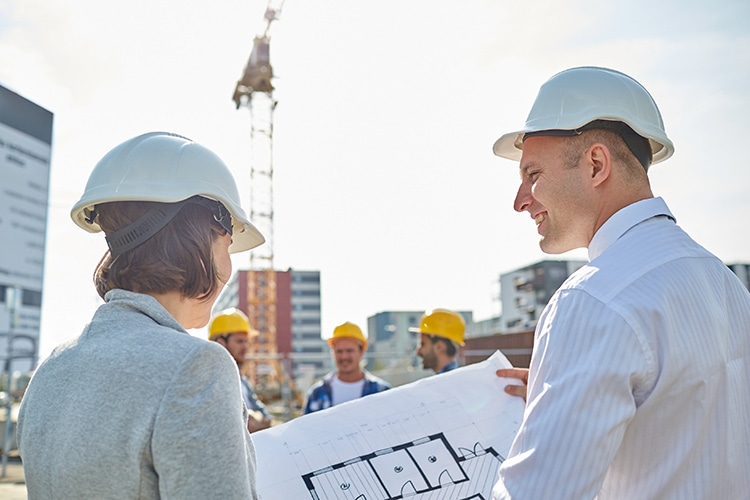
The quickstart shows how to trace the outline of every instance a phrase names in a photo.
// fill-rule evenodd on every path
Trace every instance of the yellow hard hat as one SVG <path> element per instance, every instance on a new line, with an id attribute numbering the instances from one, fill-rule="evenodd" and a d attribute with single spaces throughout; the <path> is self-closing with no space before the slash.
<path id="1" fill-rule="evenodd" d="M 248 318 L 242 311 L 236 308 L 230 308 L 222 311 L 213 317 L 209 325 L 209 340 L 213 340 L 219 336 L 235 333 L 241 333 L 250 334 L 251 330 Z"/>
<path id="2" fill-rule="evenodd" d="M 333 348 L 333 344 L 336 339 L 343 338 L 350 338 L 362 343 L 363 351 L 367 349 L 368 342 L 361 329 L 356 325 L 350 322 L 346 322 L 334 328 L 333 334 L 327 341 L 329 346 Z"/>
<path id="3" fill-rule="evenodd" d="M 439 336 L 445 338 L 462 346 L 464 345 L 465 322 L 463 318 L 460 314 L 450 310 L 437 308 L 427 312 L 422 316 L 419 328 L 410 328 L 409 331 L 418 332 L 422 334 Z"/>

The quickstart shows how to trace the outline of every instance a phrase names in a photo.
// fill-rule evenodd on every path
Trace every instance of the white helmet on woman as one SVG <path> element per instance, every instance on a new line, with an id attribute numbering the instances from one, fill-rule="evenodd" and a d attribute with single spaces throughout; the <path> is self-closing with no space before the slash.
<path id="1" fill-rule="evenodd" d="M 647 153 L 651 165 L 665 160 L 673 154 L 674 146 L 666 134 L 662 118 L 654 99 L 643 86 L 631 77 L 615 70 L 597 67 L 577 67 L 557 73 L 541 86 L 523 129 L 503 135 L 494 143 L 493 150 L 496 155 L 516 161 L 520 160 L 525 136 L 529 134 L 548 135 L 568 135 L 579 132 L 581 128 L 593 122 L 624 123 L 638 135 L 649 141 L 650 149 Z"/>
<path id="2" fill-rule="evenodd" d="M 234 178 L 225 163 L 212 151 L 182 136 L 164 132 L 152 132 L 135 137 L 115 147 L 98 162 L 91 174 L 82 197 L 72 208 L 71 217 L 78 226 L 90 232 L 102 231 L 95 219 L 95 205 L 103 203 L 118 201 L 146 201 L 166 203 L 182 202 L 197 196 L 220 202 L 232 217 L 232 243 L 228 250 L 233 253 L 257 247 L 265 241 L 263 236 L 250 221 L 241 207 L 238 191 Z"/>

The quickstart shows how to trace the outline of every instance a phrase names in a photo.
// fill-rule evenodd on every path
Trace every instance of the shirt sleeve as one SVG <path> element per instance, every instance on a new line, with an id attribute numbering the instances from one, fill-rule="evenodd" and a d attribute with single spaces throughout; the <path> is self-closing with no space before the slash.
<path id="1" fill-rule="evenodd" d="M 260 400 L 257 396 L 252 386 L 247 380 L 243 379 L 242 382 L 245 392 L 246 390 L 245 400 L 248 410 L 256 411 L 261 413 L 263 417 L 270 420 L 272 418 L 268 410 L 264 404 Z"/>
<path id="2" fill-rule="evenodd" d="M 304 407 L 303 414 L 307 414 L 319 411 L 331 407 L 331 399 L 328 393 L 328 387 L 325 378 L 312 385 L 307 393 Z"/>
<path id="3" fill-rule="evenodd" d="M 636 410 L 634 392 L 638 383 L 646 377 L 648 364 L 643 343 L 621 315 L 595 298 L 579 290 L 559 292 L 550 302 L 541 318 L 531 363 L 527 405 L 523 420 L 508 457 L 500 467 L 499 478 L 493 491 L 493 499 L 528 499 L 547 498 L 580 500 L 594 498 L 598 494 L 609 466 L 619 447 L 626 429 Z"/>
<path id="4" fill-rule="evenodd" d="M 152 447 L 154 466 L 159 478 L 160 496 L 164 499 L 200 498 L 245 499 L 256 499 L 255 484 L 256 461 L 254 448 L 246 424 L 237 367 L 222 347 L 217 344 L 205 343 L 191 351 L 173 374 L 164 374 L 171 377 L 170 385 L 164 396 L 155 420 Z"/>

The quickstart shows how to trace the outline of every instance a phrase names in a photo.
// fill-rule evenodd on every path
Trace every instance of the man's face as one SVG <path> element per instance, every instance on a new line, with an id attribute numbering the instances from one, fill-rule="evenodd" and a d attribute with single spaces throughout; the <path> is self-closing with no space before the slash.
<path id="1" fill-rule="evenodd" d="M 423 369 L 435 369 L 437 365 L 437 356 L 435 350 L 436 345 L 433 342 L 428 335 L 422 334 L 420 336 L 420 342 L 415 353 L 422 359 Z"/>
<path id="2" fill-rule="evenodd" d="M 339 338 L 334 341 L 333 346 L 334 357 L 337 368 L 340 375 L 355 374 L 360 371 L 360 362 L 363 355 L 362 347 L 358 341 L 350 338 Z"/>
<path id="3" fill-rule="evenodd" d="M 590 171 L 581 160 L 574 168 L 565 164 L 563 157 L 565 142 L 570 138 L 558 137 L 536 136 L 525 140 L 520 165 L 521 181 L 514 204 L 515 210 L 519 212 L 527 211 L 536 223 L 538 232 L 541 236 L 540 247 L 545 253 L 558 254 L 576 248 L 587 247 L 593 235 L 591 219 L 596 217 L 596 209 L 593 205 L 593 193 L 587 176 Z"/>
<path id="4" fill-rule="evenodd" d="M 222 344 L 229 352 L 235 360 L 239 367 L 245 362 L 245 358 L 249 345 L 248 335 L 241 332 L 230 334 Z"/>

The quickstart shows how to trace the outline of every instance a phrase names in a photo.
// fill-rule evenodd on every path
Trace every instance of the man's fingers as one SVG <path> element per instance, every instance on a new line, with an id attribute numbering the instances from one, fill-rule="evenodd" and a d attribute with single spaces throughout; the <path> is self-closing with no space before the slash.
<path id="1" fill-rule="evenodd" d="M 522 397 L 526 401 L 527 390 L 526 386 L 506 385 L 504 389 L 507 394 L 514 396 Z"/>
<path id="2" fill-rule="evenodd" d="M 528 369 L 524 368 L 510 368 L 508 369 L 500 369 L 496 371 L 497 377 L 509 378 L 513 378 L 521 380 L 524 384 L 528 384 Z"/>

